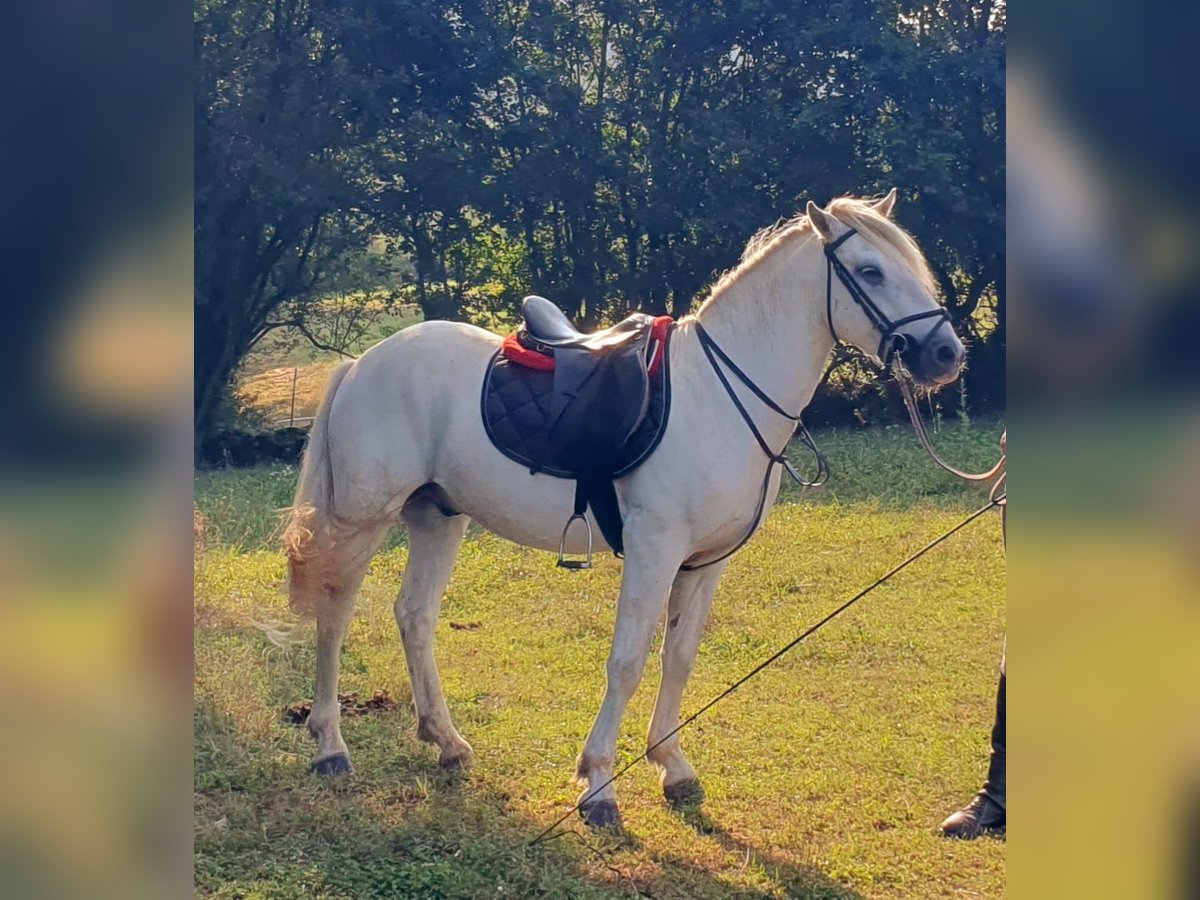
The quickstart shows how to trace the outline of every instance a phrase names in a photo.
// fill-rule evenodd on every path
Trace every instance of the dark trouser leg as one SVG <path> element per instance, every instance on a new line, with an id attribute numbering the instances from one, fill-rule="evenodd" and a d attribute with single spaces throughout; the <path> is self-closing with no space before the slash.
<path id="1" fill-rule="evenodd" d="M 1006 810 L 1006 731 L 1005 708 L 1005 662 L 1003 658 L 996 700 L 996 715 L 991 738 L 992 749 L 987 779 L 982 791 L 1001 808 Z"/>
<path id="2" fill-rule="evenodd" d="M 983 788 L 967 806 L 948 817 L 941 825 L 943 836 L 971 840 L 986 832 L 1003 832 L 1006 827 L 1006 737 L 1005 704 L 1006 660 L 1002 657 L 1001 670 L 997 694 L 996 715 L 992 732 L 992 750 L 987 778 Z"/>
<path id="3" fill-rule="evenodd" d="M 987 778 L 983 787 L 966 807 L 952 814 L 941 825 L 942 834 L 947 837 L 971 840 L 976 838 L 986 831 L 1006 832 L 1006 719 L 1005 715 L 1006 649 L 1002 655 L 996 705 L 996 712 L 991 739 L 992 748 Z M 1001 503 L 1002 533 L 1006 542 L 1007 503 Z M 1006 455 L 1006 431 L 1001 438 L 1001 453 Z"/>

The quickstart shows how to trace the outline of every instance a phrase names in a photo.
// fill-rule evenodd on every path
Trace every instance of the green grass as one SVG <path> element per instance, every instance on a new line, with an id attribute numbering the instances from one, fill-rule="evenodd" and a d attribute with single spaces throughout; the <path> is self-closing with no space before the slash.
<path id="1" fill-rule="evenodd" d="M 400 645 L 390 610 L 406 555 L 396 539 L 373 563 L 342 659 L 342 691 L 389 690 L 400 709 L 343 722 L 357 772 L 342 784 L 321 783 L 306 772 L 312 746 L 305 732 L 281 722 L 283 707 L 309 695 L 315 655 L 309 641 L 281 649 L 265 639 L 259 623 L 287 619 L 282 556 L 269 545 L 275 507 L 286 505 L 294 472 L 284 468 L 197 475 L 197 505 L 211 529 L 196 562 L 195 861 L 197 894 L 222 897 L 579 897 L 647 894 L 657 897 L 870 897 L 1003 896 L 1005 843 L 950 844 L 936 836 L 936 823 L 975 791 L 985 769 L 995 667 L 1004 627 L 1004 561 L 997 520 L 977 522 L 813 637 L 684 732 L 683 745 L 708 790 L 704 811 L 678 815 L 666 810 L 649 766 L 637 766 L 617 784 L 627 829 L 625 836 L 574 834 L 531 848 L 526 843 L 574 802 L 573 765 L 601 696 L 621 565 L 610 557 L 588 574 L 557 571 L 552 556 L 473 532 L 463 548 L 438 629 L 438 657 L 451 710 L 478 758 L 463 778 L 440 773 L 434 749 L 418 742 Z M 803 494 L 788 490 L 761 533 L 737 555 L 722 583 L 684 706 L 693 709 L 863 585 L 981 503 L 982 494 L 934 471 L 904 429 L 868 432 L 847 429 L 817 435 L 836 472 L 828 488 Z M 944 429 L 935 439 L 955 463 L 982 467 L 993 459 L 996 423 Z M 626 760 L 640 753 L 657 683 L 657 662 L 652 660 L 623 726 L 618 755 Z"/>
<path id="2" fill-rule="evenodd" d="M 815 433 L 816 443 L 829 460 L 833 472 L 826 486 L 814 489 L 800 489 L 785 477 L 779 503 L 803 502 L 814 505 L 874 504 L 888 509 L 906 509 L 915 504 L 931 504 L 942 508 L 967 509 L 983 504 L 986 493 L 934 468 L 907 424 L 874 429 L 848 428 L 823 429 Z M 291 504 L 297 470 L 293 466 L 277 465 L 246 469 L 200 471 L 195 474 L 195 503 L 209 520 L 210 536 L 218 543 L 244 550 L 275 549 L 281 510 Z M 999 424 L 988 420 L 968 427 L 957 423 L 943 426 L 932 437 L 943 458 L 963 469 L 985 471 L 998 456 Z M 789 450 L 789 456 L 802 474 L 811 475 L 814 469 L 810 452 L 796 442 Z M 388 550 L 404 545 L 403 533 L 396 530 L 385 545 Z"/>

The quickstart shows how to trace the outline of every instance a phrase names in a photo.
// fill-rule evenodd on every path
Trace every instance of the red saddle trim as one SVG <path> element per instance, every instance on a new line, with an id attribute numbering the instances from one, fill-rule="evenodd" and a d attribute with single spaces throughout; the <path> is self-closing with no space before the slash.
<path id="1" fill-rule="evenodd" d="M 520 366 L 541 371 L 553 371 L 555 367 L 554 358 L 523 346 L 518 342 L 518 335 L 514 332 L 506 337 L 503 342 L 501 352 L 504 357 L 513 363 Z"/>
<path id="2" fill-rule="evenodd" d="M 661 367 L 664 355 L 674 321 L 671 316 L 657 316 L 654 321 L 652 332 L 652 340 L 655 344 L 652 359 L 647 371 L 654 376 Z"/>
<path id="3" fill-rule="evenodd" d="M 555 367 L 553 356 L 524 347 L 518 340 L 518 333 L 514 332 L 503 340 L 501 352 L 505 358 L 517 365 L 540 371 L 553 371 Z M 654 319 L 651 339 L 655 344 L 652 361 L 648 369 L 651 375 L 656 374 L 662 363 L 663 355 L 674 319 L 670 316 L 659 316 Z"/>

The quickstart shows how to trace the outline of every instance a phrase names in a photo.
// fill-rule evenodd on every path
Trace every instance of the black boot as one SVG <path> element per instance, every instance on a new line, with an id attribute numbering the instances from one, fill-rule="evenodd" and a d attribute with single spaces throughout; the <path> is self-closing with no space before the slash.
<path id="1" fill-rule="evenodd" d="M 1002 662 L 997 698 L 996 718 L 992 734 L 992 751 L 987 779 L 983 788 L 967 806 L 948 817 L 940 826 L 944 837 L 972 840 L 985 833 L 1005 833 L 1006 825 L 1005 668 Z"/>
<path id="2" fill-rule="evenodd" d="M 980 791 L 966 807 L 955 812 L 942 823 L 941 832 L 944 837 L 967 840 L 973 840 L 985 833 L 1004 834 L 1006 829 L 1006 810 L 994 802 L 988 794 Z"/>

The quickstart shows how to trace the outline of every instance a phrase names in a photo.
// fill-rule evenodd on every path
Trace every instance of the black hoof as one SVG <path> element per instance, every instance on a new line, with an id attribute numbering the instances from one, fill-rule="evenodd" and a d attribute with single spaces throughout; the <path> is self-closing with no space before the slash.
<path id="1" fill-rule="evenodd" d="M 579 808 L 579 813 L 585 824 L 591 828 L 598 828 L 620 829 L 622 825 L 621 819 L 617 804 L 613 801 L 605 800 L 591 802 Z"/>
<path id="2" fill-rule="evenodd" d="M 460 755 L 448 756 L 443 755 L 439 757 L 438 764 L 444 771 L 455 773 L 463 772 L 469 768 L 472 758 L 470 754 L 458 754 Z"/>
<path id="3" fill-rule="evenodd" d="M 668 804 L 674 809 L 701 805 L 705 798 L 704 789 L 698 779 L 692 778 L 663 786 L 663 794 Z"/>
<path id="4" fill-rule="evenodd" d="M 313 762 L 311 766 L 311 771 L 319 776 L 328 777 L 350 774 L 352 769 L 348 755 L 342 753 L 338 753 Z"/>

